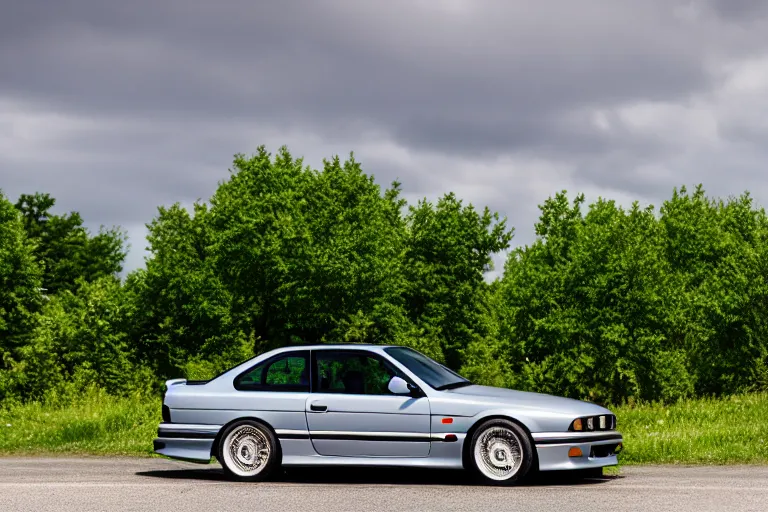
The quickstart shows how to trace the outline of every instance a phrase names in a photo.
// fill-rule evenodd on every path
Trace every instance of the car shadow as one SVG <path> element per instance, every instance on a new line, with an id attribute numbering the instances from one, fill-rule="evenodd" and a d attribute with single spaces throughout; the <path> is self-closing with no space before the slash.
<path id="1" fill-rule="evenodd" d="M 364 484 L 373 485 L 429 485 L 482 486 L 489 485 L 477 481 L 465 471 L 415 468 L 292 468 L 281 471 L 272 476 L 268 481 L 276 483 L 344 485 Z M 526 479 L 517 486 L 576 486 L 595 485 L 623 478 L 617 475 L 585 477 L 571 471 L 560 471 L 556 472 L 541 472 Z M 229 480 L 220 467 L 216 465 L 203 469 L 177 469 L 140 471 L 135 475 L 155 478 L 184 480 L 215 481 L 225 482 Z"/>

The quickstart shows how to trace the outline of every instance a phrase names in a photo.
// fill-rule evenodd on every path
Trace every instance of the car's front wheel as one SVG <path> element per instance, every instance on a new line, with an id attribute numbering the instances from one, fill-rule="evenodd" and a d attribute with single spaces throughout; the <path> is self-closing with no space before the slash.
<path id="1" fill-rule="evenodd" d="M 471 440 L 469 455 L 473 466 L 477 474 L 486 482 L 497 484 L 509 484 L 520 481 L 530 470 L 533 460 L 532 445 L 525 431 L 519 426 L 511 421 L 503 419 L 493 419 L 482 424 L 474 433 Z"/>
<path id="2" fill-rule="evenodd" d="M 266 479 L 278 465 L 279 455 L 279 448 L 276 438 L 270 429 L 256 421 L 245 420 L 229 426 L 222 434 L 218 448 L 217 457 L 227 475 L 234 479 L 242 481 L 260 481 Z"/>

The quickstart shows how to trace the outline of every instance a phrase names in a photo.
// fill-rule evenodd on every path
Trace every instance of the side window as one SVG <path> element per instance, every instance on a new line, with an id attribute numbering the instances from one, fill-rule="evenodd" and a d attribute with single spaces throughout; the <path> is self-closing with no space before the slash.
<path id="1" fill-rule="evenodd" d="M 317 378 L 315 384 L 315 391 L 322 393 L 333 393 L 379 395 L 392 395 L 387 386 L 392 377 L 401 374 L 395 368 L 377 356 L 367 352 L 354 350 L 342 351 L 319 350 L 314 352 L 317 364 Z"/>
<path id="2" fill-rule="evenodd" d="M 258 364 L 237 377 L 234 382 L 234 388 L 243 391 L 284 391 L 309 392 L 309 376 L 308 351 L 301 351 L 282 354 Z"/>

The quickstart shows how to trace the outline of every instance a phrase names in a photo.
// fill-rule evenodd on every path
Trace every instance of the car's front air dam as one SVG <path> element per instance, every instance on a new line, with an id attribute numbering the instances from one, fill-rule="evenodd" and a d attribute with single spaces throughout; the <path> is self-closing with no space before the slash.
<path id="1" fill-rule="evenodd" d="M 623 439 L 620 433 L 615 432 L 567 433 L 538 433 L 533 435 L 539 462 L 539 470 L 544 471 L 589 469 L 615 465 L 618 464 L 617 453 L 617 448 L 623 447 Z"/>

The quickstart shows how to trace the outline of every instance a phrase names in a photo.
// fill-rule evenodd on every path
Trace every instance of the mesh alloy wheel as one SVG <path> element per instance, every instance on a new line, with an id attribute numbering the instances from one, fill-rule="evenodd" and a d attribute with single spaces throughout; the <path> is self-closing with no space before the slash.
<path id="1" fill-rule="evenodd" d="M 521 465 L 522 457 L 519 439 L 512 430 L 502 427 L 492 427 L 483 431 L 475 446 L 474 455 L 477 466 L 486 477 L 496 480 L 505 480 L 515 474 Z"/>
<path id="2" fill-rule="evenodd" d="M 268 428 L 254 421 L 243 421 L 231 426 L 223 433 L 218 452 L 218 459 L 225 471 L 237 480 L 252 481 L 264 480 L 271 472 L 276 464 L 278 446 L 273 434 Z"/>
<path id="3" fill-rule="evenodd" d="M 531 444 L 526 433 L 517 425 L 510 421 L 499 419 L 488 421 L 477 429 L 472 438 L 471 451 L 472 462 L 476 470 L 485 481 L 496 483 L 511 483 L 519 480 L 527 474 L 531 466 L 533 456 Z"/>

